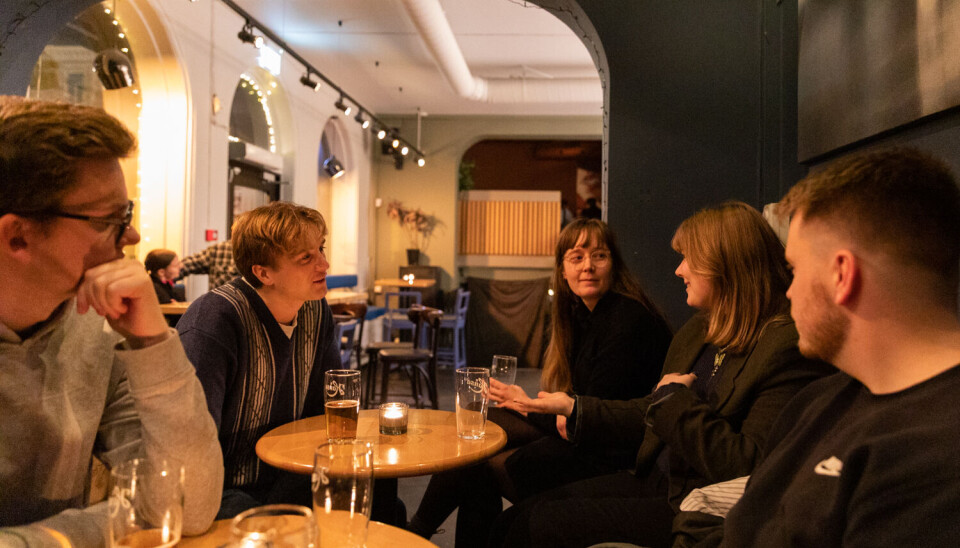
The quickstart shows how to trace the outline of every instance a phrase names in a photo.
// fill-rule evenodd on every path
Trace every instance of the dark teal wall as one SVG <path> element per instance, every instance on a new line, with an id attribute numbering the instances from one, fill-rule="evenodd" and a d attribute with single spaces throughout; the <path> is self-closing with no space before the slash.
<path id="1" fill-rule="evenodd" d="M 29 84 L 31 72 L 45 46 L 58 31 L 84 9 L 97 2 L 94 0 L 1 0 L 0 5 L 0 94 L 17 95 L 24 95 Z"/>
<path id="2" fill-rule="evenodd" d="M 729 199 L 743 200 L 758 207 L 775 200 L 805 172 L 796 161 L 796 88 L 797 3 L 772 0 L 678 1 L 648 0 L 578 0 L 602 41 L 609 67 L 610 97 L 609 107 L 608 220 L 618 234 L 631 266 L 676 327 L 693 312 L 686 305 L 684 288 L 673 272 L 680 258 L 668 245 L 676 226 L 697 209 Z"/>

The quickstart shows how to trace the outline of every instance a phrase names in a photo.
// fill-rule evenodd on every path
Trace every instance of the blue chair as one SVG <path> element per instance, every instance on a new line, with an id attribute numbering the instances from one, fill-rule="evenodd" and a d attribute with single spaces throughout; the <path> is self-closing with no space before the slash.
<path id="1" fill-rule="evenodd" d="M 453 312 L 449 314 L 444 314 L 440 324 L 440 330 L 452 330 L 452 336 L 441 338 L 445 342 L 452 340 L 452 346 L 442 346 L 437 348 L 437 365 L 452 366 L 456 369 L 466 366 L 465 325 L 470 296 L 470 292 L 458 288 Z"/>
<path id="2" fill-rule="evenodd" d="M 354 339 L 357 332 L 358 321 L 350 316 L 343 316 L 338 319 L 342 320 L 337 323 L 335 328 L 336 338 L 340 343 L 339 351 L 342 369 L 351 369 L 351 358 L 354 351 Z"/>
<path id="3" fill-rule="evenodd" d="M 358 279 L 357 275 L 328 275 L 326 279 L 328 289 L 347 288 L 352 288 L 358 286 Z"/>
<path id="4" fill-rule="evenodd" d="M 421 293 L 417 291 L 397 291 L 385 293 L 385 303 L 386 311 L 383 317 L 383 341 L 392 341 L 403 338 L 403 332 L 410 332 L 411 338 L 417 325 L 408 318 L 408 311 L 411 306 L 421 304 Z"/>

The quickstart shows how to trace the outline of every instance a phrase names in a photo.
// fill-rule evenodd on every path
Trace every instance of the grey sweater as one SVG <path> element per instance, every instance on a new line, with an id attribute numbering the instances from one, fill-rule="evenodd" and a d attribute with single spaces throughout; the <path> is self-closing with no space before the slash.
<path id="1" fill-rule="evenodd" d="M 223 472 L 222 457 L 213 421 L 207 411 L 203 390 L 175 332 L 165 341 L 143 349 L 130 350 L 96 313 L 77 315 L 75 301 L 69 300 L 48 324 L 25 340 L 0 324 L 0 546 L 61 546 L 56 533 L 62 534 L 75 546 L 106 546 L 107 502 L 84 507 L 93 454 L 109 467 L 139 456 L 179 461 L 186 466 L 184 534 L 200 534 L 209 526 L 219 506 Z"/>

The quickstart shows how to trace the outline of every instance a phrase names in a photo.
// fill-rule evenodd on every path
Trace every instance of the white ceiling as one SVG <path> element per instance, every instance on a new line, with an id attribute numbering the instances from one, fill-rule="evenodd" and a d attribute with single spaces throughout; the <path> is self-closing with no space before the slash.
<path id="1" fill-rule="evenodd" d="M 296 52 L 375 114 L 413 114 L 420 108 L 429 115 L 600 115 L 600 101 L 564 102 L 489 103 L 460 97 L 447 81 L 418 32 L 401 0 L 236 0 L 240 6 L 282 38 Z M 523 0 L 439 0 L 471 73 L 481 78 L 593 78 L 599 91 L 600 82 L 592 60 L 584 45 L 571 29 L 549 12 Z M 287 55 L 284 62 L 299 63 Z"/>

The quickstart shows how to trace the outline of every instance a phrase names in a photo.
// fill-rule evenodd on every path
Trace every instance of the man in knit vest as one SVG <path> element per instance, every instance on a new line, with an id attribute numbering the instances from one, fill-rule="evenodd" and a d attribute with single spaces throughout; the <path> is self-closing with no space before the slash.
<path id="1" fill-rule="evenodd" d="M 175 332 L 167 327 L 148 273 L 137 260 L 123 258 L 123 247 L 138 243 L 140 236 L 132 225 L 133 209 L 118 159 L 131 153 L 136 140 L 116 119 L 97 108 L 28 100 L 21 97 L 0 97 L 0 394 L 0 546 L 106 546 L 107 502 L 90 503 L 88 492 L 93 455 L 110 468 L 136 456 L 174 461 L 185 465 L 184 534 L 199 534 L 208 528 L 219 506 L 223 467 L 214 424 L 206 410 L 202 388 Z"/>
<path id="2" fill-rule="evenodd" d="M 275 202 L 244 214 L 232 226 L 233 255 L 242 276 L 204 295 L 192 304 L 177 325 L 187 352 L 205 389 L 208 407 L 218 427 L 225 465 L 223 501 L 217 519 L 229 518 L 242 510 L 267 503 L 290 502 L 310 505 L 309 477 L 287 474 L 262 463 L 255 454 L 255 442 L 268 431 L 290 421 L 323 413 L 323 378 L 325 370 L 340 368 L 339 341 L 335 340 L 334 321 L 325 300 L 328 263 L 323 252 L 327 225 L 316 210 L 284 202 Z"/>

